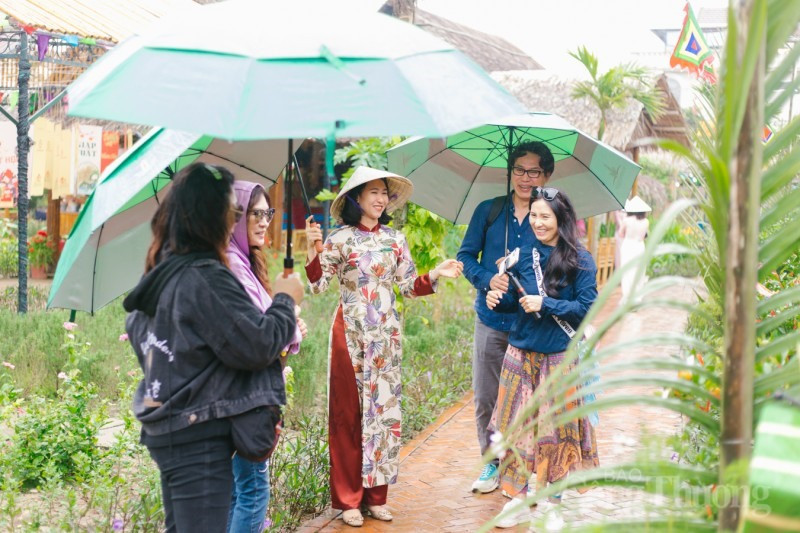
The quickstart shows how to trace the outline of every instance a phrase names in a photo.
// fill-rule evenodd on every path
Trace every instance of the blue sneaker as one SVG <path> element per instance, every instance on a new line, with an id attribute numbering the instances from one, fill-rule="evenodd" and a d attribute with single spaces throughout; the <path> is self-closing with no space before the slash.
<path id="1" fill-rule="evenodd" d="M 499 478 L 497 466 L 490 462 L 489 464 L 485 465 L 480 476 L 472 485 L 472 492 L 489 493 L 498 488 L 499 484 Z"/>

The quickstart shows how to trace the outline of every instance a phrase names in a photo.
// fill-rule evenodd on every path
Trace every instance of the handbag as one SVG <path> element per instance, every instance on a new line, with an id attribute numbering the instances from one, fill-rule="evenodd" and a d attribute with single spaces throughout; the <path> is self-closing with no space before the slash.
<path id="1" fill-rule="evenodd" d="M 265 462 L 272 454 L 277 446 L 282 429 L 282 419 L 280 407 L 275 405 L 259 406 L 241 414 L 228 418 L 231 424 L 231 433 L 233 444 L 237 454 L 246 459 L 253 462 Z"/>
<path id="2" fill-rule="evenodd" d="M 582 360 L 594 354 L 594 349 L 587 351 L 588 345 L 585 341 L 595 333 L 593 325 L 589 324 L 584 328 L 584 337 L 578 341 L 578 361 Z M 543 298 L 547 296 L 543 283 L 543 276 L 540 263 L 540 255 L 537 249 L 532 249 L 533 267 L 539 293 Z M 566 321 L 555 315 L 550 315 L 563 331 L 567 334 L 570 339 L 574 338 L 576 332 L 572 326 Z M 581 373 L 588 376 L 582 386 L 586 387 L 600 380 L 595 370 L 598 365 L 596 361 L 591 368 Z M 588 416 L 589 421 L 594 428 L 599 425 L 599 417 L 596 411 L 592 411 Z M 596 393 L 589 393 L 582 397 L 583 404 L 590 404 L 596 400 Z"/>

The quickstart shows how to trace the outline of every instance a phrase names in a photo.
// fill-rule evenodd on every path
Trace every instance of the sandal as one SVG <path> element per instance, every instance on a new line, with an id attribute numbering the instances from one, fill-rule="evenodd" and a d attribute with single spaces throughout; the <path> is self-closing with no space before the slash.
<path id="1" fill-rule="evenodd" d="M 383 521 L 392 521 L 393 517 L 390 511 L 384 506 L 367 506 L 367 509 L 372 517 L 378 520 Z"/>
<path id="2" fill-rule="evenodd" d="M 363 525 L 364 519 L 359 509 L 350 509 L 342 512 L 341 518 L 346 525 L 353 527 L 360 527 Z"/>

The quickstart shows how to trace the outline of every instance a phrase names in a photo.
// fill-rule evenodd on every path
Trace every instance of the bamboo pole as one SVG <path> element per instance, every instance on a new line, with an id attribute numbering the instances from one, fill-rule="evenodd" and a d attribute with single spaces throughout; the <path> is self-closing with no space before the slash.
<path id="1" fill-rule="evenodd" d="M 753 80 L 747 92 L 746 111 L 738 139 L 737 150 L 728 164 L 730 171 L 730 207 L 726 257 L 724 313 L 724 344 L 723 393 L 722 398 L 720 486 L 725 488 L 725 498 L 721 500 L 719 531 L 737 531 L 746 496 L 747 472 L 745 462 L 750 458 L 753 420 L 753 392 L 755 353 L 756 298 L 753 289 L 757 281 L 758 240 L 760 187 L 763 153 L 761 133 L 764 122 L 764 94 L 765 42 L 747 43 L 754 6 L 753 0 L 740 0 L 737 12 L 737 64 L 742 64 L 742 58 L 748 48 L 758 47 L 759 52 Z"/>

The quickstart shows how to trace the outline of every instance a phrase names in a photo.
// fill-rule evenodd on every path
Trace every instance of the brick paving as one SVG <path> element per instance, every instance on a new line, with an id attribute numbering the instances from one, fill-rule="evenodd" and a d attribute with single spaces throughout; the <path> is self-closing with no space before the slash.
<path id="1" fill-rule="evenodd" d="M 470 532 L 497 515 L 507 501 L 498 491 L 484 495 L 471 494 L 469 488 L 481 469 L 473 412 L 472 395 L 468 395 L 402 449 L 399 481 L 389 489 L 388 506 L 394 514 L 394 522 L 386 523 L 366 517 L 361 532 Z M 620 464 L 634 459 L 648 435 L 668 435 L 677 433 L 681 426 L 681 416 L 672 412 L 645 406 L 627 406 L 603 411 L 597 433 L 597 441 L 602 465 Z M 660 501 L 631 490 L 619 488 L 596 488 L 582 495 L 570 490 L 564 494 L 563 515 L 567 524 L 575 526 L 610 518 L 629 518 L 645 514 L 649 506 L 658 505 Z M 632 314 L 605 336 L 603 344 L 633 338 L 644 332 L 682 332 L 686 323 L 687 313 L 656 308 L 647 308 Z M 300 532 L 323 531 L 328 532 L 350 530 L 339 518 L 340 512 L 330 509 L 322 515 L 304 524 Z M 675 347 L 650 347 L 620 352 L 609 359 L 609 363 L 674 353 Z M 689 302 L 695 301 L 695 294 L 690 288 L 678 287 L 669 290 L 669 296 Z M 599 325 L 617 306 L 620 293 L 618 289 L 594 323 Z M 649 387 L 627 387 L 608 394 L 657 393 L 656 389 Z M 526 531 L 527 526 L 519 526 L 519 531 Z"/>

